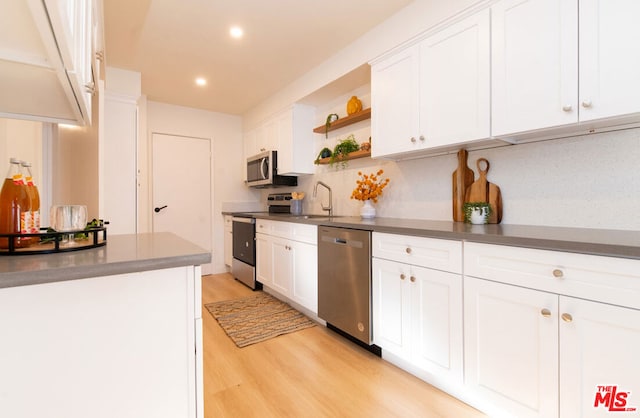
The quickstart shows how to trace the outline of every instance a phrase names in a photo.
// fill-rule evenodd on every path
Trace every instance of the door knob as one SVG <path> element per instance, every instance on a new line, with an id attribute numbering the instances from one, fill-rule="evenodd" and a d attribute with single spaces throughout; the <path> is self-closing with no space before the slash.
<path id="1" fill-rule="evenodd" d="M 168 205 L 165 205 L 161 207 L 157 207 L 153 210 L 157 213 L 158 213 L 162 210 L 168 207 L 166 206 Z"/>

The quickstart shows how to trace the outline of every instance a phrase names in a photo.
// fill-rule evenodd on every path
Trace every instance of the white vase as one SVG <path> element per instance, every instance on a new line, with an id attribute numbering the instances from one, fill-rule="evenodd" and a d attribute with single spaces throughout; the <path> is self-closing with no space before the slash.
<path id="1" fill-rule="evenodd" d="M 361 218 L 366 219 L 370 219 L 375 218 L 376 214 L 376 210 L 374 206 L 372 204 L 370 200 L 365 200 L 363 205 L 360 211 Z"/>
<path id="2" fill-rule="evenodd" d="M 488 220 L 488 208 L 486 207 L 480 207 L 478 208 L 473 208 L 471 212 L 470 220 L 472 224 L 486 224 Z"/>

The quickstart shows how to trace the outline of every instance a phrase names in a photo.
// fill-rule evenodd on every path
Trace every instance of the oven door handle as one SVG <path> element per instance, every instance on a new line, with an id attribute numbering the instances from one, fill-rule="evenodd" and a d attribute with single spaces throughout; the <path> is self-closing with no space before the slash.
<path id="1" fill-rule="evenodd" d="M 261 159 L 260 166 L 260 173 L 262 177 L 263 181 L 269 178 L 268 174 L 268 168 L 269 162 L 267 157 L 265 157 Z"/>

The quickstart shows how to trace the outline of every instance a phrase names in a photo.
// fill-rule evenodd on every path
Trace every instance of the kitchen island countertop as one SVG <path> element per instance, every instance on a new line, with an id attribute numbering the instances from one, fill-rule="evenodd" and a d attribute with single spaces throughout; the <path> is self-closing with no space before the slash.
<path id="1" fill-rule="evenodd" d="M 210 262 L 211 257 L 210 253 L 194 244 L 171 233 L 146 233 L 148 234 L 115 235 L 109 236 L 107 245 L 101 247 L 83 250 L 50 254 L 0 256 L 0 288 L 49 283 L 93 277 L 113 275 L 193 265 L 200 265 Z"/>
<path id="2" fill-rule="evenodd" d="M 544 226 L 499 224 L 473 225 L 460 222 L 378 217 L 373 219 L 362 219 L 358 216 L 344 217 L 338 216 L 332 217 L 317 215 L 306 215 L 270 214 L 265 212 L 222 213 L 228 215 L 236 215 L 251 216 L 257 219 L 263 219 L 350 228 L 388 233 L 503 245 L 595 255 L 636 259 L 640 259 L 640 231 L 632 231 Z"/>

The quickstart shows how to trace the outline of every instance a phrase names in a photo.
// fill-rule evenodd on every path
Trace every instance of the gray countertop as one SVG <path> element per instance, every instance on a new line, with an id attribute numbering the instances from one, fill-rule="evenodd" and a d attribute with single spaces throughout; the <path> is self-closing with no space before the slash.
<path id="1" fill-rule="evenodd" d="M 640 231 L 630 231 L 540 226 L 495 224 L 483 225 L 473 225 L 460 222 L 389 218 L 376 218 L 369 220 L 364 220 L 359 217 L 309 217 L 280 214 L 270 214 L 266 212 L 235 214 L 251 216 L 256 218 L 330 226 L 360 229 L 380 232 L 495 244 L 605 256 L 640 259 Z M 235 213 L 223 213 L 231 216 Z"/>
<path id="2" fill-rule="evenodd" d="M 0 257 L 0 288 L 47 283 L 93 277 L 128 273 L 192 265 L 200 265 L 210 262 L 210 253 L 194 244 L 170 233 L 151 233 L 134 235 L 113 235 L 108 237 L 107 244 L 101 247 L 77 251 L 51 254 L 24 255 L 4 256 Z"/>

